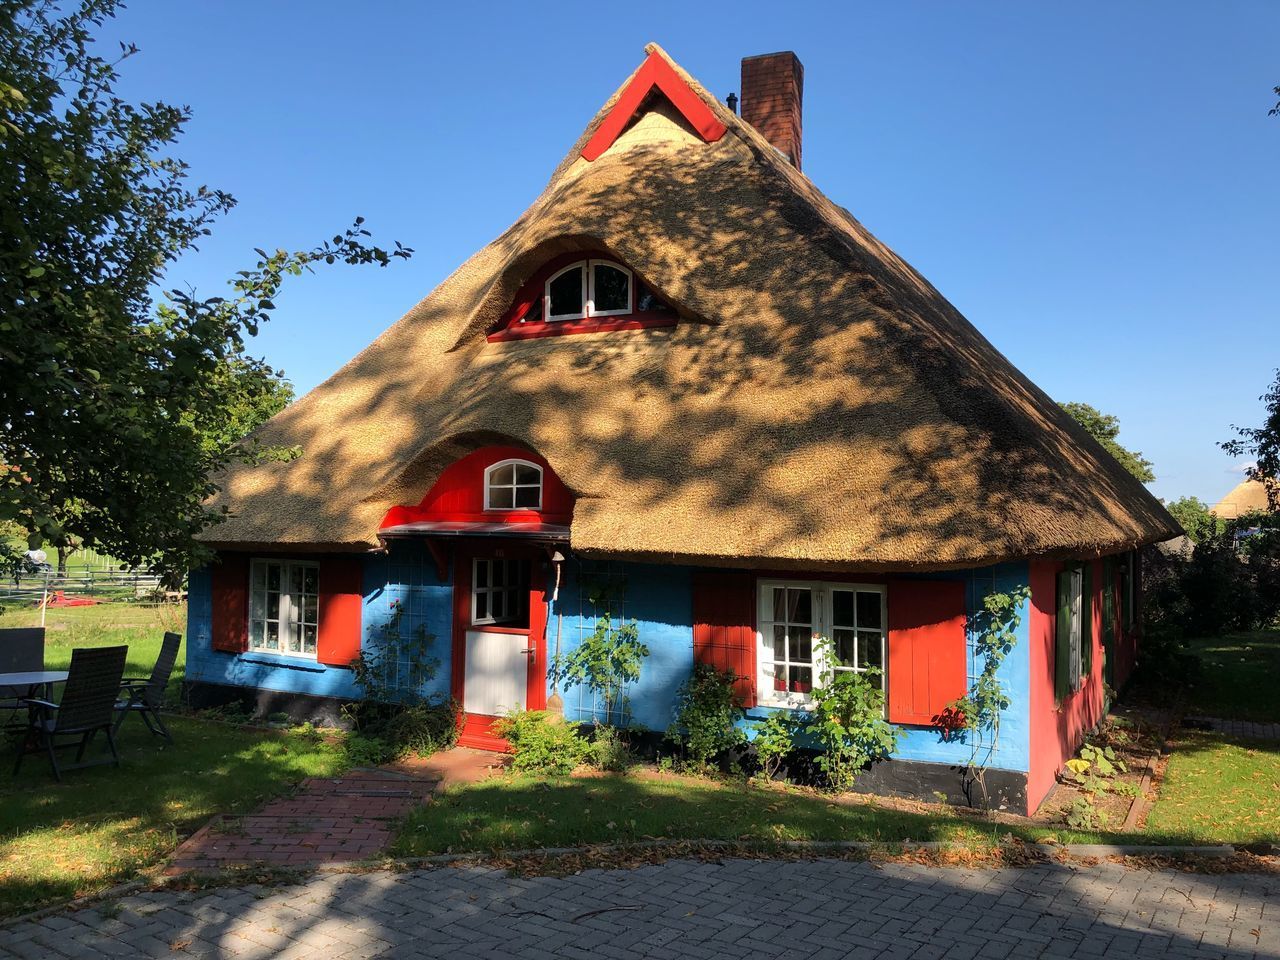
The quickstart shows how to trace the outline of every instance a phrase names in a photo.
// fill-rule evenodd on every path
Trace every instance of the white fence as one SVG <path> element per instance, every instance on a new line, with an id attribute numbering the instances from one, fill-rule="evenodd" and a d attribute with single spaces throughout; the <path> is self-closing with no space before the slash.
<path id="1" fill-rule="evenodd" d="M 59 576 L 54 572 L 26 574 L 16 578 L 7 577 L 0 582 L 0 606 L 36 606 L 47 601 L 57 602 L 59 595 L 65 599 L 80 597 L 100 600 L 145 598 L 155 596 L 160 587 L 160 579 L 155 574 L 118 570 L 78 570 L 66 576 Z"/>

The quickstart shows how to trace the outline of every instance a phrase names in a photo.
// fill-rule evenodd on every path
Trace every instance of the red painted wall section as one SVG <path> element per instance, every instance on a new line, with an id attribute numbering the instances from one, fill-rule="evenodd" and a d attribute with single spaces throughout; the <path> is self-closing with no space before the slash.
<path id="1" fill-rule="evenodd" d="M 222 554 L 212 568 L 212 599 L 211 644 L 214 650 L 235 653 L 244 652 L 248 647 L 248 621 L 249 565 L 247 557 L 231 554 Z"/>
<path id="2" fill-rule="evenodd" d="M 383 518 L 380 529 L 400 524 L 421 521 L 525 523 L 538 522 L 565 524 L 570 523 L 575 498 L 543 458 L 522 448 L 511 446 L 493 446 L 480 449 L 463 457 L 446 468 L 419 504 L 393 506 Z M 494 464 L 509 459 L 523 460 L 540 466 L 543 471 L 542 510 L 505 510 L 485 511 L 484 506 L 484 479 L 486 470 Z"/>
<path id="3" fill-rule="evenodd" d="M 967 661 L 965 584 L 960 581 L 891 581 L 888 590 L 888 715 L 891 722 L 914 725 L 932 725 L 949 703 L 963 696 L 967 688 Z"/>
<path id="4" fill-rule="evenodd" d="M 319 572 L 317 659 L 320 663 L 347 666 L 360 652 L 362 627 L 362 567 L 358 558 L 337 557 L 321 561 Z"/>
<path id="5" fill-rule="evenodd" d="M 710 665 L 720 670 L 730 670 L 741 679 L 734 686 L 745 707 L 755 707 L 756 647 L 754 577 L 746 572 L 717 572 L 707 571 L 694 574 L 692 588 L 694 657 L 696 662 Z"/>
<path id="6" fill-rule="evenodd" d="M 656 86 L 678 110 L 705 142 L 715 142 L 723 136 L 727 129 L 717 118 L 709 107 L 658 53 L 651 52 L 582 150 L 582 156 L 589 161 L 594 161 L 610 147 L 622 133 L 651 90 Z"/>
<path id="7" fill-rule="evenodd" d="M 1082 677 L 1080 690 L 1067 695 L 1060 705 L 1055 703 L 1054 671 L 1055 667 L 1056 579 L 1064 564 L 1033 560 L 1030 573 L 1031 596 L 1030 645 L 1031 759 L 1028 784 L 1028 802 L 1032 810 L 1042 801 L 1054 784 L 1056 775 L 1079 746 L 1085 734 L 1096 726 L 1104 712 L 1102 629 L 1103 563 L 1099 559 L 1092 564 L 1090 597 L 1086 598 L 1091 605 L 1090 636 L 1081 640 L 1092 645 L 1092 667 L 1089 675 Z"/>

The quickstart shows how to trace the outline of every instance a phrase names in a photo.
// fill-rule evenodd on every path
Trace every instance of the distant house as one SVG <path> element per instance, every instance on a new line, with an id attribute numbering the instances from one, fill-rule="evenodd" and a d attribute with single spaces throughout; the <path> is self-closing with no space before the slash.
<path id="1" fill-rule="evenodd" d="M 1250 513 L 1268 510 L 1268 499 L 1266 486 L 1262 481 L 1247 479 L 1237 485 L 1212 508 L 1211 512 L 1224 520 L 1233 520 Z"/>
<path id="2" fill-rule="evenodd" d="M 632 723 L 659 732 L 669 724 L 676 691 L 698 661 L 735 670 L 749 715 L 804 708 L 819 667 L 814 634 L 834 638 L 839 670 L 881 669 L 889 719 L 904 729 L 899 751 L 864 777 L 865 788 L 922 796 L 957 792 L 968 748 L 941 735 L 933 722 L 974 677 L 973 618 L 990 592 L 1029 587 L 1016 646 L 1000 670 L 1012 700 L 987 780 L 1013 810 L 1036 808 L 1068 757 L 1133 668 L 1138 640 L 1135 549 L 1181 532 L 1160 504 L 927 282 L 801 173 L 802 64 L 789 52 L 742 61 L 742 117 L 721 104 L 654 45 L 642 63 L 593 119 L 531 207 L 346 366 L 261 428 L 262 442 L 300 447 L 298 460 L 232 469 L 221 481 L 231 518 L 206 535 L 220 562 L 191 575 L 188 683 L 203 702 L 252 693 L 264 707 L 321 710 L 359 694 L 348 665 L 362 648 L 410 633 L 436 636 L 440 670 L 422 691 L 456 696 L 465 710 L 464 744 L 501 746 L 488 729 L 494 717 L 516 706 L 546 707 L 548 659 L 588 636 L 603 611 L 636 622 L 652 653 L 629 696 Z M 584 690 L 562 691 L 566 716 L 586 719 L 599 710 Z"/>

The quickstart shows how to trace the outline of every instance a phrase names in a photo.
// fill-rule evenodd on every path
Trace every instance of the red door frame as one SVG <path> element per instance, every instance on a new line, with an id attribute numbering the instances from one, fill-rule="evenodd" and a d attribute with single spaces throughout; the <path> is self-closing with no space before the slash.
<path id="1" fill-rule="evenodd" d="M 547 601 L 546 594 L 546 555 L 538 547 L 510 540 L 462 540 L 454 554 L 454 608 L 451 659 L 451 694 L 460 705 L 464 704 L 465 680 L 466 632 L 471 628 L 471 599 L 473 560 L 480 558 L 530 559 L 529 625 L 527 629 L 488 625 L 478 625 L 486 632 L 507 633 L 525 636 L 531 649 L 524 707 L 531 710 L 546 709 L 547 648 L 546 644 Z M 459 745 L 488 750 L 509 751 L 508 743 L 490 730 L 497 717 L 463 712 Z"/>

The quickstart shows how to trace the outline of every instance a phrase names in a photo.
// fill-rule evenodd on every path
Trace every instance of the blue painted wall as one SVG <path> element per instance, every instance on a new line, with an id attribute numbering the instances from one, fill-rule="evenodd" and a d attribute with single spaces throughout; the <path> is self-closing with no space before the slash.
<path id="1" fill-rule="evenodd" d="M 404 605 L 397 629 L 405 635 L 422 628 L 437 638 L 431 648 L 433 657 L 441 662 L 434 677 L 419 688 L 422 695 L 449 694 L 450 623 L 452 587 L 437 576 L 435 566 L 424 548 L 415 544 L 396 544 L 386 554 L 369 554 L 363 561 L 362 643 L 365 650 L 384 642 L 395 611 L 393 601 Z M 330 666 L 297 658 L 254 652 L 232 654 L 211 649 L 211 575 L 209 569 L 194 570 L 189 579 L 189 609 L 186 678 L 193 681 L 254 687 L 283 692 L 351 699 L 361 695 L 349 668 Z"/>
<path id="2" fill-rule="evenodd" d="M 638 622 L 640 637 L 651 649 L 638 681 L 627 692 L 631 723 L 660 732 L 670 725 L 676 692 L 693 667 L 691 567 L 587 561 L 571 558 L 564 566 L 559 598 L 551 606 L 546 638 L 548 651 L 569 653 L 591 633 L 600 612 Z M 388 553 L 368 556 L 364 562 L 363 642 L 367 646 L 384 642 L 398 602 L 404 608 L 397 629 L 403 634 L 421 630 L 436 637 L 431 656 L 440 662 L 434 677 L 419 688 L 421 694 L 445 696 L 449 693 L 452 586 L 438 577 L 432 559 L 419 544 L 394 544 Z M 350 669 L 262 654 L 227 654 L 210 649 L 210 575 L 203 569 L 190 576 L 188 679 L 331 697 L 358 697 Z M 999 746 L 986 765 L 1016 771 L 1029 771 L 1029 609 L 1024 607 L 1017 644 L 1002 666 L 1000 676 L 1012 696 L 1012 707 L 1003 715 Z M 964 579 L 969 613 L 980 611 L 984 595 L 1028 584 L 1029 567 L 1022 563 L 924 577 L 920 579 Z M 896 756 L 907 759 L 964 765 L 972 750 L 966 742 L 945 742 L 935 730 L 905 727 Z M 561 691 L 565 715 L 573 720 L 623 722 L 619 715 L 607 716 L 588 690 L 575 687 Z M 970 637 L 970 678 L 980 672 Z M 750 711 L 749 719 L 766 715 L 767 708 Z"/>

